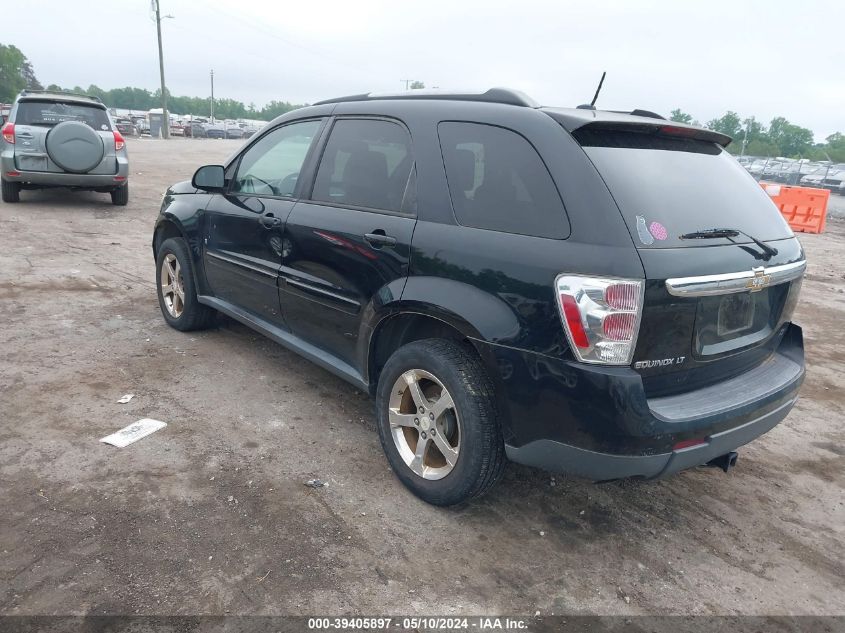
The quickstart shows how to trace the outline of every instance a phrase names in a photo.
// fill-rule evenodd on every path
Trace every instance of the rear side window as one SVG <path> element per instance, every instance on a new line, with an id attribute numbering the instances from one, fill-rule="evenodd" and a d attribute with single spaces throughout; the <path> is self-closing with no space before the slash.
<path id="1" fill-rule="evenodd" d="M 15 119 L 15 124 L 22 125 L 52 127 L 64 121 L 76 121 L 84 123 L 96 130 L 107 131 L 112 129 L 106 110 L 97 106 L 74 102 L 66 102 L 30 100 L 25 100 L 18 103 Z"/>
<path id="2" fill-rule="evenodd" d="M 603 128 L 593 124 L 574 130 L 573 134 L 602 176 L 620 209 L 637 246 L 641 248 L 675 248 L 719 244 L 718 240 L 679 239 L 681 235 L 706 229 L 725 228 L 736 229 L 765 241 L 789 238 L 792 232 L 768 196 L 740 164 L 716 143 L 690 138 L 681 138 L 663 135 L 656 126 L 652 131 L 637 132 Z M 749 242 L 748 238 L 740 236 L 732 241 Z"/>
<path id="3" fill-rule="evenodd" d="M 324 151 L 316 177 L 312 196 L 313 200 L 354 207 L 360 207 L 397 212 L 412 212 L 413 192 L 406 195 L 412 180 L 413 159 L 409 134 L 405 128 L 391 121 L 359 119 L 339 119 L 334 125 Z"/>
<path id="4" fill-rule="evenodd" d="M 515 132 L 491 125 L 460 122 L 441 122 L 438 127 L 441 149 L 445 165 L 449 189 L 456 217 L 461 225 L 504 232 L 560 239 L 568 237 L 570 231 L 568 221 L 560 195 L 545 165 L 534 147 L 523 137 Z"/>

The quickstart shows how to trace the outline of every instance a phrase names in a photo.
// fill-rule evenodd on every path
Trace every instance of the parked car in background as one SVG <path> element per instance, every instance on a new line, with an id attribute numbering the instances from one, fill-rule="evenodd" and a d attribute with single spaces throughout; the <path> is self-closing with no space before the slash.
<path id="1" fill-rule="evenodd" d="M 248 126 L 243 128 L 243 138 L 246 139 L 251 138 L 258 130 L 258 128 L 252 126 Z"/>
<path id="2" fill-rule="evenodd" d="M 225 128 L 221 125 L 213 124 L 206 127 L 206 134 L 207 138 L 212 139 L 226 139 L 226 132 Z"/>
<path id="3" fill-rule="evenodd" d="M 819 169 L 812 174 L 806 176 L 801 179 L 800 183 L 804 186 L 814 187 L 827 189 L 836 193 L 841 193 L 845 187 L 845 170 L 839 170 L 832 167 L 830 168 L 825 167 Z"/>
<path id="4" fill-rule="evenodd" d="M 761 176 L 761 180 L 771 180 L 773 181 L 783 168 L 783 163 L 776 161 L 769 161 L 768 165 L 765 165 L 762 171 Z"/>
<path id="5" fill-rule="evenodd" d="M 159 306 L 167 324 L 182 331 L 206 328 L 220 311 L 322 366 L 375 398 L 376 425 L 387 460 L 399 479 L 420 498 L 437 505 L 456 504 L 486 492 L 502 475 L 506 459 L 599 481 L 628 477 L 659 478 L 705 463 L 728 471 L 736 462 L 736 449 L 775 427 L 792 409 L 805 374 L 802 329 L 791 322 L 806 264 L 803 248 L 761 187 L 748 179 L 724 148 L 732 140 L 719 132 L 636 114 L 571 108 L 543 108 L 520 92 L 496 89 L 484 93 L 361 95 L 327 101 L 279 116 L 224 164 L 200 167 L 191 181 L 175 184 L 166 191 L 152 238 Z"/>
<path id="6" fill-rule="evenodd" d="M 140 133 L 137 127 L 132 120 L 124 118 L 120 118 L 115 120 L 115 126 L 122 135 L 127 136 L 138 136 Z"/>
<path id="7" fill-rule="evenodd" d="M 207 138 L 207 134 L 206 129 L 201 123 L 197 122 L 193 122 L 184 126 L 184 136 L 188 137 L 197 138 Z"/>
<path id="8" fill-rule="evenodd" d="M 227 126 L 225 129 L 225 134 L 227 139 L 242 139 L 244 136 L 244 130 L 237 126 Z"/>
<path id="9" fill-rule="evenodd" d="M 125 140 L 120 131 L 116 129 L 106 108 L 98 99 L 82 95 L 26 90 L 21 93 L 12 106 L 9 119 L 2 127 L 0 142 L 0 176 L 2 180 L 2 198 L 4 202 L 19 202 L 21 190 L 60 187 L 109 193 L 114 205 L 126 205 L 128 201 L 128 182 L 129 164 Z"/>
<path id="10" fill-rule="evenodd" d="M 150 130 L 149 124 L 145 117 L 133 117 L 132 120 L 139 132 L 139 135 L 150 135 Z"/>
<path id="11" fill-rule="evenodd" d="M 184 136 L 184 126 L 180 123 L 171 123 L 170 128 L 170 136 Z"/>
<path id="12" fill-rule="evenodd" d="M 762 177 L 764 169 L 768 166 L 768 161 L 764 159 L 757 159 L 750 164 L 746 166 L 747 171 L 758 180 Z"/>

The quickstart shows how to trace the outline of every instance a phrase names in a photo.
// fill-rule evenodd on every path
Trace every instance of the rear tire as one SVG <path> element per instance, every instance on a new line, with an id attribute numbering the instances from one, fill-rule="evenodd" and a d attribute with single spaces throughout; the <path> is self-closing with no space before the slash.
<path id="1" fill-rule="evenodd" d="M 2 201 L 8 203 L 16 203 L 20 201 L 20 183 L 2 180 Z"/>
<path id="2" fill-rule="evenodd" d="M 392 468 L 403 484 L 424 501 L 439 506 L 454 505 L 484 494 L 500 479 L 506 464 L 504 445 L 492 383 L 479 357 L 453 341 L 441 339 L 427 339 L 406 344 L 392 355 L 381 372 L 376 393 L 377 425 L 382 446 Z"/>
<path id="3" fill-rule="evenodd" d="M 110 192 L 111 198 L 113 204 L 119 206 L 127 206 L 129 199 L 129 187 L 128 183 L 116 189 L 115 189 Z"/>
<path id="4" fill-rule="evenodd" d="M 185 241 L 180 238 L 171 238 L 164 241 L 158 250 L 156 261 L 157 294 L 160 308 L 166 322 L 172 327 L 181 331 L 188 331 L 206 329 L 212 325 L 216 316 L 216 310 L 198 302 L 193 271 L 193 263 Z"/>

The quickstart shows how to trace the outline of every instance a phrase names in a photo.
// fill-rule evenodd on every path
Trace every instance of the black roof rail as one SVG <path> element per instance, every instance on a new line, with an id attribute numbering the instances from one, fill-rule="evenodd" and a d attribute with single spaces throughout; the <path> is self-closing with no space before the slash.
<path id="1" fill-rule="evenodd" d="M 89 99 L 102 104 L 101 98 L 95 96 L 67 91 L 44 90 L 25 89 L 20 92 L 20 96 L 27 96 L 31 94 L 59 95 L 66 96 L 70 96 Z"/>
<path id="2" fill-rule="evenodd" d="M 324 100 L 314 103 L 318 105 L 358 101 L 391 100 L 444 100 L 494 103 L 534 108 L 540 107 L 538 103 L 520 91 L 504 88 L 492 88 L 482 92 L 458 92 L 419 90 L 411 90 L 394 93 L 366 93 Z"/>

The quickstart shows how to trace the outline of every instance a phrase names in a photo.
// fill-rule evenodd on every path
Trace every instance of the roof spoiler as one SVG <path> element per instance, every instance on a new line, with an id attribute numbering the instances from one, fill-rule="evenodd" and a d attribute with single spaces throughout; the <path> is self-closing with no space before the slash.
<path id="1" fill-rule="evenodd" d="M 683 138 L 715 143 L 725 148 L 733 141 L 732 137 L 713 130 L 670 121 L 658 120 L 642 122 L 600 120 L 587 123 L 577 129 L 583 129 L 626 132 L 654 135 L 670 138 Z"/>
<path id="2" fill-rule="evenodd" d="M 101 99 L 95 96 L 67 91 L 45 90 L 25 89 L 20 92 L 20 96 L 41 95 L 46 95 L 67 96 L 88 99 L 98 103 L 102 103 Z"/>

